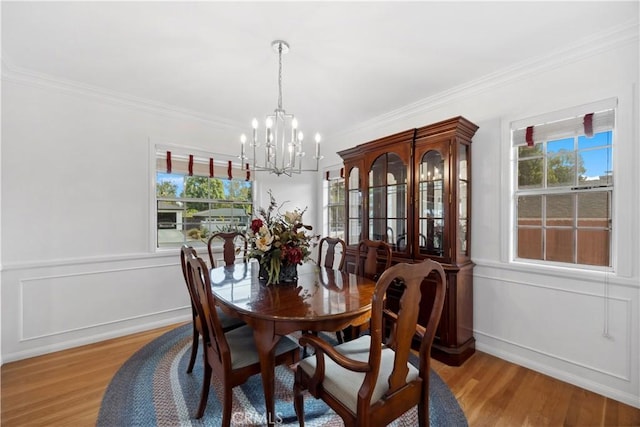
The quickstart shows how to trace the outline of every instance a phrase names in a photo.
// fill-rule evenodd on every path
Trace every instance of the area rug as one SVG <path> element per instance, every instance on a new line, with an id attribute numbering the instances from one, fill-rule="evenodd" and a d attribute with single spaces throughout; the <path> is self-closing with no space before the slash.
<path id="1" fill-rule="evenodd" d="M 204 416 L 199 420 L 194 418 L 200 394 L 203 373 L 202 358 L 200 352 L 192 374 L 186 374 L 191 348 L 192 324 L 186 324 L 160 336 L 137 352 L 119 369 L 105 392 L 97 421 L 98 427 L 138 426 L 221 426 L 222 409 L 218 398 L 221 394 L 219 382 L 214 381 Z M 258 426 L 265 425 L 261 375 L 254 375 L 245 384 L 234 389 L 231 425 L 236 426 Z M 466 418 L 455 398 L 440 377 L 432 370 L 430 380 L 430 426 L 449 427 L 467 426 Z M 275 396 L 276 400 L 276 422 L 282 426 L 297 426 L 298 422 L 293 407 L 293 373 L 290 368 L 278 366 L 276 370 Z M 305 425 L 310 426 L 343 426 L 341 418 L 322 402 L 306 393 L 305 398 Z M 416 407 L 390 425 L 412 427 L 418 424 Z"/>

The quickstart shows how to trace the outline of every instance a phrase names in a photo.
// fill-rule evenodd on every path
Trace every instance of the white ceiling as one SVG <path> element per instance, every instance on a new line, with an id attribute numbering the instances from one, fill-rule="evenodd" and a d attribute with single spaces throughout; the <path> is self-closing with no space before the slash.
<path id="1" fill-rule="evenodd" d="M 585 42 L 638 18 L 638 2 L 589 1 L 585 2 L 476 2 L 202 2 L 2 2 L 2 55 L 6 68 L 39 73 L 53 78 L 185 110 L 213 121 L 249 129 L 251 119 L 273 111 L 277 103 L 277 56 L 269 46 L 274 39 L 286 39 L 292 50 L 283 57 L 283 108 L 297 115 L 303 129 L 330 135 L 399 108 L 535 59 Z"/>

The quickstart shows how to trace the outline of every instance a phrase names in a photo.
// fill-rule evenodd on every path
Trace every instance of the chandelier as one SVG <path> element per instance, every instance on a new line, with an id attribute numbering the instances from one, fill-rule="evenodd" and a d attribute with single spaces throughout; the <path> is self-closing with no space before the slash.
<path id="1" fill-rule="evenodd" d="M 265 121 L 264 139 L 261 143 L 258 137 L 258 120 L 254 118 L 252 122 L 252 138 L 248 145 L 252 156 L 250 160 L 246 151 L 247 138 L 245 134 L 241 134 L 241 153 L 240 158 L 243 164 L 251 160 L 253 171 L 267 171 L 274 174 L 291 176 L 295 173 L 300 173 L 304 171 L 318 171 L 320 158 L 320 135 L 316 132 L 315 139 L 315 153 L 313 157 L 315 164 L 315 169 L 303 169 L 302 162 L 305 153 L 303 149 L 303 134 L 298 128 L 298 122 L 293 114 L 287 114 L 282 105 L 282 55 L 289 51 L 289 46 L 287 42 L 280 40 L 274 40 L 271 45 L 274 51 L 278 53 L 279 64 L 278 79 L 278 104 L 273 114 L 267 115 Z M 263 145 L 264 150 L 257 150 Z"/>

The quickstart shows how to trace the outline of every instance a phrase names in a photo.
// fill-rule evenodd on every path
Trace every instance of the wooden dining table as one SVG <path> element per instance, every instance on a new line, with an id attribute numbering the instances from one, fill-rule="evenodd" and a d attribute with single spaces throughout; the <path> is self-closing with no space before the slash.
<path id="1" fill-rule="evenodd" d="M 274 390 L 275 386 L 275 346 L 282 336 L 298 331 L 339 331 L 351 325 L 361 324 L 370 317 L 371 302 L 375 287 L 375 281 L 364 277 L 318 266 L 311 262 L 298 266 L 298 282 L 266 285 L 258 276 L 259 266 L 256 261 L 211 269 L 210 274 L 212 290 L 220 307 L 223 311 L 244 321 L 253 329 L 256 347 L 259 355 L 266 410 L 266 420 L 269 425 L 274 425 L 276 420 Z"/>

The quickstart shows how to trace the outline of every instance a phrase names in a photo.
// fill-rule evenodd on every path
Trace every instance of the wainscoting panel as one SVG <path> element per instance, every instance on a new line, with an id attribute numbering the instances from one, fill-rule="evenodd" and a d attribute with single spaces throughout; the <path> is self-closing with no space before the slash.
<path id="1" fill-rule="evenodd" d="M 152 257 L 122 257 L 91 262 L 84 260 L 54 264 L 13 266 L 2 272 L 2 363 L 7 362 L 163 326 L 189 320 L 191 316 L 191 309 L 177 254 L 168 254 Z"/>
<path id="2" fill-rule="evenodd" d="M 474 295 L 482 306 L 488 304 L 500 306 L 500 316 L 512 320 L 508 323 L 494 323 L 485 334 L 500 338 L 506 342 L 525 348 L 532 349 L 541 354 L 577 365 L 598 372 L 629 381 L 630 353 L 630 299 L 610 297 L 606 300 L 603 296 L 557 289 L 551 287 L 501 280 L 494 280 L 491 287 L 482 288 L 493 292 Z M 609 331 L 605 337 L 604 324 L 605 304 L 608 300 Z M 482 286 L 483 278 L 476 278 L 477 286 Z M 585 351 L 585 344 L 589 344 L 589 351 Z M 480 327 L 478 333 L 483 333 Z"/>
<path id="3" fill-rule="evenodd" d="M 53 276 L 36 277 L 21 280 L 21 299 L 22 323 L 21 341 L 30 340 L 123 321 L 175 310 L 185 307 L 186 289 L 181 282 L 182 278 L 175 274 L 177 265 L 151 266 L 147 265 L 137 267 Z M 176 287 L 167 287 L 161 282 L 153 279 L 157 275 L 175 277 Z M 183 302 L 182 307 L 177 306 L 176 302 Z M 151 269 L 155 270 L 153 274 L 149 274 Z"/>
<path id="4" fill-rule="evenodd" d="M 625 284 L 607 283 L 607 289 L 598 280 L 570 279 L 564 277 L 538 276 L 526 271 L 517 272 L 510 269 L 489 268 L 479 265 L 474 275 L 474 333 L 478 349 L 624 402 L 637 406 L 638 382 L 638 316 L 633 312 L 638 303 L 638 288 Z"/>

